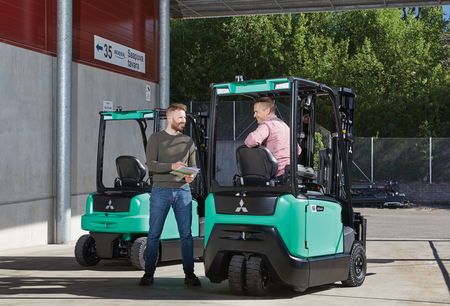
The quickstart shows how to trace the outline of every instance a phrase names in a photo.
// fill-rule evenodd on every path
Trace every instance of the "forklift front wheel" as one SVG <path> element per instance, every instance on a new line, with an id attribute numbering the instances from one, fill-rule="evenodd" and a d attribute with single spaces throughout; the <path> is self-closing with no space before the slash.
<path id="1" fill-rule="evenodd" d="M 259 257 L 251 257 L 248 263 L 247 267 L 246 280 L 248 292 L 250 295 L 259 296 L 264 296 L 268 293 L 270 285 L 270 278 L 269 271 L 263 259 Z"/>
<path id="2" fill-rule="evenodd" d="M 97 256 L 95 241 L 93 237 L 87 234 L 80 237 L 77 242 L 75 246 L 75 257 L 77 261 L 80 265 L 87 266 L 92 266 L 97 265 L 100 260 Z"/>
<path id="3" fill-rule="evenodd" d="M 363 246 L 359 243 L 354 245 L 354 246 L 351 252 L 350 261 L 350 266 L 348 278 L 347 280 L 342 281 L 343 285 L 351 287 L 356 287 L 362 285 L 365 279 L 367 267 L 367 261 L 365 251 Z"/>
<path id="4" fill-rule="evenodd" d="M 147 237 L 141 237 L 136 239 L 132 245 L 131 250 L 130 259 L 132 264 L 135 268 L 139 270 L 143 270 L 145 269 L 146 257 L 146 253 Z"/>

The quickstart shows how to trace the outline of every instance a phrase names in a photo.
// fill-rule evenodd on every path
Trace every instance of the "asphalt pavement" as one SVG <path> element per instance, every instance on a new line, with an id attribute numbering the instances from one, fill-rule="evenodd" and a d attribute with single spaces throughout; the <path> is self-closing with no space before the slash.
<path id="1" fill-rule="evenodd" d="M 82 305 L 121 305 L 126 304 L 141 305 L 237 305 L 301 305 L 450 305 L 450 208 L 420 208 L 397 209 L 354 208 L 359 211 L 368 219 L 367 248 L 368 267 L 366 279 L 362 286 L 353 288 L 345 287 L 337 283 L 311 288 L 302 293 L 294 292 L 291 288 L 272 283 L 270 291 L 266 297 L 237 296 L 230 293 L 227 280 L 219 284 L 212 284 L 204 275 L 203 263 L 195 262 L 195 271 L 202 283 L 202 287 L 189 287 L 183 284 L 184 276 L 180 262 L 166 263 L 158 266 L 155 276 L 155 283 L 148 287 L 137 286 L 143 273 L 134 269 L 128 261 L 114 261 L 102 260 L 96 267 L 81 267 L 76 261 L 73 254 L 75 241 L 70 245 L 48 245 L 3 251 L 0 254 L 0 305 Z"/>

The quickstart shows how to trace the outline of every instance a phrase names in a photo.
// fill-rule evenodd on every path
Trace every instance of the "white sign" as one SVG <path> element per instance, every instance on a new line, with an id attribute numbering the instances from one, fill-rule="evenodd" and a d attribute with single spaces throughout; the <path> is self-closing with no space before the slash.
<path id="1" fill-rule="evenodd" d="M 135 50 L 117 43 L 111 41 L 101 37 L 94 35 L 94 58 L 98 60 L 140 72 L 145 73 L 145 53 Z"/>
<path id="2" fill-rule="evenodd" d="M 106 112 L 112 112 L 113 110 L 113 103 L 114 102 L 110 101 L 103 100 L 103 111 Z"/>
<path id="3" fill-rule="evenodd" d="M 149 84 L 147 84 L 146 87 L 146 100 L 147 102 L 151 102 L 151 88 Z"/>

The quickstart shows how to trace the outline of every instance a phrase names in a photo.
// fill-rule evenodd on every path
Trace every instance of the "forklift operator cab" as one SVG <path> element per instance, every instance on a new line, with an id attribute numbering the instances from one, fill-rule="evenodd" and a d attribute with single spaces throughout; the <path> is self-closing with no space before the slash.
<path id="1" fill-rule="evenodd" d="M 350 189 L 350 171 L 353 133 L 355 92 L 345 88 L 333 89 L 323 84 L 295 77 L 212 84 L 208 161 L 208 196 L 205 202 L 205 248 L 203 257 L 206 276 L 215 284 L 227 280 L 233 294 L 266 295 L 271 283 L 278 283 L 292 287 L 295 291 L 304 291 L 309 287 L 332 283 L 339 281 L 348 286 L 359 286 L 364 282 L 366 271 L 365 243 L 366 221 L 360 214 L 353 211 Z M 249 126 L 232 126 L 236 133 L 231 137 L 224 134 L 232 123 L 226 120 L 226 115 L 231 106 L 244 112 L 253 106 L 254 101 L 262 97 L 270 97 L 276 102 L 280 118 L 290 126 L 290 162 L 281 178 L 275 176 L 279 164 L 266 147 L 247 148 L 242 142 L 251 130 Z M 236 161 L 229 158 L 233 151 L 236 155 Z M 302 149 L 298 156 L 297 142 Z"/>

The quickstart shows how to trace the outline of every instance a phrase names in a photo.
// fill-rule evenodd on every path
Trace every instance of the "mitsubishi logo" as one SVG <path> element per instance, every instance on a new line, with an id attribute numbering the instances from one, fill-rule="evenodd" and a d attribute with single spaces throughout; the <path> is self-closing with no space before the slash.
<path id="1" fill-rule="evenodd" d="M 240 211 L 244 212 L 248 212 L 247 208 L 245 206 L 244 208 L 244 203 L 242 199 L 241 200 L 239 203 L 240 206 L 237 207 L 235 211 L 236 212 L 240 212 Z"/>
<path id="2" fill-rule="evenodd" d="M 108 204 L 105 208 L 105 209 L 109 209 L 114 210 L 114 208 L 112 204 L 112 200 L 109 200 Z"/>

